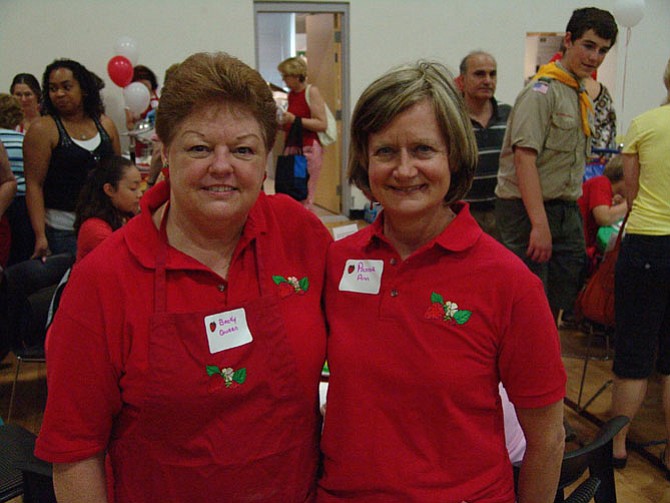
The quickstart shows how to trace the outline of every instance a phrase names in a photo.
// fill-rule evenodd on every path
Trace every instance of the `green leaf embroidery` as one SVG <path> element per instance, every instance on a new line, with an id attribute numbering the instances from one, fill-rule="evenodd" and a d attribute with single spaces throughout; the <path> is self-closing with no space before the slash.
<path id="1" fill-rule="evenodd" d="M 309 287 L 309 281 L 307 277 L 303 277 L 299 282 L 300 288 L 306 293 Z"/>
<path id="2" fill-rule="evenodd" d="M 246 368 L 241 368 L 234 372 L 232 379 L 239 384 L 243 384 L 245 382 L 247 371 L 246 373 Z"/>
<path id="3" fill-rule="evenodd" d="M 277 275 L 273 275 L 272 278 L 273 282 L 278 285 L 282 283 L 286 283 L 288 282 L 284 277 Z"/>
<path id="4" fill-rule="evenodd" d="M 207 365 L 206 368 L 207 375 L 211 377 L 213 375 L 217 374 L 221 374 L 221 370 L 216 366 L 212 365 Z"/>
<path id="5" fill-rule="evenodd" d="M 214 365 L 206 365 L 206 371 L 209 376 L 217 375 L 223 379 L 225 384 L 226 388 L 230 387 L 234 383 L 239 384 L 243 384 L 246 380 L 247 372 L 246 368 L 241 368 L 234 372 L 232 368 L 228 367 L 221 369 Z"/>
<path id="6" fill-rule="evenodd" d="M 471 311 L 463 310 L 457 310 L 453 317 L 457 324 L 461 325 L 467 322 L 470 318 L 472 314 L 472 312 Z"/>
<path id="7" fill-rule="evenodd" d="M 435 292 L 432 292 L 431 295 L 431 303 L 435 303 L 444 304 L 444 301 L 443 296 Z"/>

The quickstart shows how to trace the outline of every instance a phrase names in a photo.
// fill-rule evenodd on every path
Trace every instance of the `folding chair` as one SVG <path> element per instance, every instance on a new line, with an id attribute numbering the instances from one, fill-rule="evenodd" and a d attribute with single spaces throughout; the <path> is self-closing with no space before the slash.
<path id="1" fill-rule="evenodd" d="M 23 495 L 23 503 L 56 503 L 53 487 L 51 464 L 38 459 L 33 454 L 36 436 L 22 427 L 15 425 L 7 424 L 0 426 L 0 502 L 4 502 Z"/>
<path id="2" fill-rule="evenodd" d="M 612 439 L 630 420 L 625 416 L 618 416 L 606 422 L 600 430 L 597 436 L 588 444 L 580 448 L 564 454 L 559 482 L 555 499 L 555 503 L 565 502 L 570 503 L 585 503 L 595 499 L 596 503 L 616 503 L 616 491 L 612 461 Z M 588 469 L 589 477 L 584 481 L 566 498 L 564 493 L 566 488 L 578 481 Z M 515 483 L 516 483 L 521 465 L 514 465 Z"/>
<path id="3" fill-rule="evenodd" d="M 11 266 L 3 271 L 0 295 L 0 316 L 3 321 L 4 338 L 8 339 L 17 362 L 10 399 L 7 422 L 11 421 L 19 374 L 23 363 L 45 363 L 44 342 L 46 331 L 46 322 L 51 300 L 61 278 L 74 261 L 74 257 L 68 254 L 52 255 L 44 261 L 37 259 L 25 261 Z"/>

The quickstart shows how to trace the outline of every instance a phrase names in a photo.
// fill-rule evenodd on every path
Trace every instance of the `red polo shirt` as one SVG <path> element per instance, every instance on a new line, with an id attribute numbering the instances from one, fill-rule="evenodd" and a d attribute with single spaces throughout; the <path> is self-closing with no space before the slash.
<path id="1" fill-rule="evenodd" d="M 511 469 L 505 444 L 503 415 L 497 386 L 501 380 L 516 408 L 537 408 L 551 405 L 564 397 L 566 376 L 561 360 L 558 335 L 540 280 L 514 255 L 481 231 L 465 205 L 454 205 L 457 216 L 441 235 L 402 261 L 382 233 L 383 218 L 354 235 L 331 245 L 328 256 L 325 298 L 329 328 L 328 359 L 331 374 L 322 444 L 325 472 L 320 482 L 318 501 L 329 502 L 351 497 L 361 502 L 418 501 L 511 503 L 515 501 Z"/>
<path id="2" fill-rule="evenodd" d="M 77 236 L 77 248 L 76 261 L 79 262 L 96 247 L 110 236 L 113 231 L 109 223 L 102 219 L 93 217 L 86 220 L 82 223 Z"/>
<path id="3" fill-rule="evenodd" d="M 142 213 L 102 243 L 75 268 L 65 291 L 47 343 L 47 373 L 49 393 L 46 411 L 35 454 L 45 460 L 60 463 L 83 460 L 103 451 L 134 427 L 137 415 L 143 404 L 149 362 L 148 337 L 151 316 L 154 310 L 154 274 L 161 237 L 150 216 L 169 196 L 169 188 L 164 182 L 146 193 L 142 200 Z M 321 303 L 325 266 L 325 251 L 332 238 L 317 217 L 286 196 L 268 196 L 261 194 L 249 215 L 225 280 L 196 260 L 170 247 L 167 256 L 167 313 L 187 313 L 197 311 L 222 312 L 229 306 L 238 306 L 258 298 L 261 290 L 278 299 L 290 349 L 295 354 L 296 370 L 306 398 L 303 414 L 314 414 L 318 409 L 318 384 L 325 353 L 325 329 Z M 286 283 L 275 281 L 279 277 L 307 278 L 308 284 L 301 282 L 302 294 L 285 291 Z M 155 476 L 161 468 L 147 465 L 147 477 Z M 267 277 L 258 277 L 258 270 L 267 271 Z M 202 498 L 208 489 L 202 486 Z M 207 341 L 203 324 L 202 337 Z M 145 494 L 147 502 L 154 497 Z M 281 406 L 269 402 L 268 407 Z"/>
<path id="4" fill-rule="evenodd" d="M 587 251 L 590 249 L 595 250 L 597 243 L 597 234 L 599 227 L 593 215 L 593 209 L 599 206 L 611 206 L 613 197 L 612 186 L 610 180 L 605 176 L 596 176 L 586 181 L 582 187 L 583 194 L 578 200 L 578 202 L 584 225 L 584 234 Z"/>

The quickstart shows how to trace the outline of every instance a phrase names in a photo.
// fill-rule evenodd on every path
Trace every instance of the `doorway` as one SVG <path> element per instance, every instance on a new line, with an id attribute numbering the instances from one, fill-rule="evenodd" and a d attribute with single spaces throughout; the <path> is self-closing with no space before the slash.
<path id="1" fill-rule="evenodd" d="M 324 148 L 323 165 L 315 197 L 315 204 L 333 213 L 348 215 L 351 208 L 351 191 L 346 179 L 346 167 L 347 139 L 343 133 L 348 131 L 349 109 L 349 52 L 348 33 L 349 13 L 347 4 L 333 3 L 270 2 L 256 1 L 254 5 L 256 49 L 256 67 L 263 77 L 274 89 L 285 88 L 276 66 L 287 57 L 304 56 L 307 61 L 309 82 L 317 86 L 337 121 L 338 141 Z M 282 148 L 283 140 L 280 134 L 272 161 Z"/>

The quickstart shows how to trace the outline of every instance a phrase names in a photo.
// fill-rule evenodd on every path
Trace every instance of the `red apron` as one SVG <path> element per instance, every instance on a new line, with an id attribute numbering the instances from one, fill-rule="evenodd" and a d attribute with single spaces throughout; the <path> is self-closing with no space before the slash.
<path id="1" fill-rule="evenodd" d="M 149 338 L 149 366 L 146 399 L 137 419 L 130 427 L 124 428 L 123 419 L 115 428 L 115 437 L 110 444 L 117 501 L 159 502 L 298 502 L 313 501 L 318 460 L 319 417 L 316 397 L 306 396 L 297 376 L 297 363 L 288 343 L 277 296 L 271 296 L 271 278 L 264 269 L 260 250 L 271 248 L 255 243 L 258 280 L 261 289 L 259 298 L 243 305 L 230 305 L 213 312 L 167 313 L 166 278 L 167 238 L 158 253 L 155 281 L 155 305 Z M 203 320 L 206 316 L 243 307 L 253 342 L 211 354 Z M 208 375 L 207 366 L 236 371 L 246 368 L 246 379 L 216 374 Z"/>

